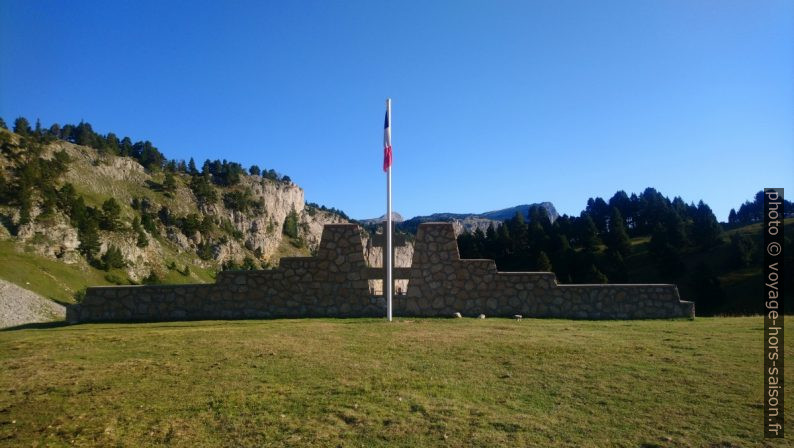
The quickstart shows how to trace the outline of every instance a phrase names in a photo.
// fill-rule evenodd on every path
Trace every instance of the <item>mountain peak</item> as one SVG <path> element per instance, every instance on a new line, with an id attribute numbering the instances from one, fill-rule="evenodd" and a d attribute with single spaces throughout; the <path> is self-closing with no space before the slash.
<path id="1" fill-rule="evenodd" d="M 363 219 L 358 221 L 363 224 L 379 224 L 386 220 L 386 213 L 377 218 Z M 404 218 L 397 212 L 392 211 L 392 220 L 397 223 L 403 222 Z"/>

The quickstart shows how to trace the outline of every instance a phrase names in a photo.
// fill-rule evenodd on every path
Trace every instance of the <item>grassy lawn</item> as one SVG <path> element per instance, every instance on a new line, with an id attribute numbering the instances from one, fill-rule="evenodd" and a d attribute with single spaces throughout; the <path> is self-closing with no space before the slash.
<path id="1" fill-rule="evenodd" d="M 762 321 L 761 317 L 657 321 L 612 321 L 428 319 L 404 320 L 390 324 L 374 319 L 330 319 L 132 324 L 99 324 L 0 331 L 0 446 L 482 446 L 762 446 Z M 787 407 L 787 427 L 794 431 L 794 409 Z M 791 356 L 786 381 L 793 384 Z"/>

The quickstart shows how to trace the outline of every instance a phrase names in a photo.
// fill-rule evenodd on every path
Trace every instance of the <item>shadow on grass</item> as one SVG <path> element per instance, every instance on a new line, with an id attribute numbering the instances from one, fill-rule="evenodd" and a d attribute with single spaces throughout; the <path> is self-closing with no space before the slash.
<path id="1" fill-rule="evenodd" d="M 12 331 L 28 329 L 44 329 L 64 327 L 71 325 L 65 321 L 53 321 L 51 322 L 47 322 L 31 323 L 8 327 L 0 329 L 0 332 Z"/>
<path id="2" fill-rule="evenodd" d="M 376 317 L 280 317 L 276 318 L 240 319 L 220 320 L 216 319 L 176 320 L 169 321 L 147 320 L 112 321 L 90 322 L 71 324 L 65 321 L 57 321 L 25 324 L 4 328 L 0 328 L 0 332 L 24 330 L 39 330 L 68 327 L 73 330 L 85 330 L 96 329 L 93 325 L 103 325 L 103 329 L 113 329 L 136 328 L 140 325 L 145 325 L 149 328 L 187 328 L 227 326 L 231 324 L 238 325 L 255 325 L 263 323 L 318 320 L 348 325 L 370 324 L 374 322 L 382 322 L 387 323 L 384 318 Z M 620 320 L 600 319 L 596 320 L 584 319 L 538 318 L 527 318 L 528 322 L 534 319 L 548 321 L 571 322 L 619 322 L 626 326 L 632 326 L 639 322 L 658 321 L 692 321 L 697 319 L 685 317 L 675 317 L 677 318 Z M 396 318 L 394 323 L 420 323 L 426 321 L 451 321 L 449 322 L 480 320 L 475 318 L 457 319 L 446 317 L 405 317 L 403 318 Z M 508 317 L 495 316 L 489 320 L 516 320 Z"/>

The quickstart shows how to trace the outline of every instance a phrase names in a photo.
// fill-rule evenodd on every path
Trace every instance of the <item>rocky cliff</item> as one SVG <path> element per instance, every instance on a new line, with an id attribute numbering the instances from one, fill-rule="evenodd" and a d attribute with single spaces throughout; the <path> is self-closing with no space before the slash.
<path id="1" fill-rule="evenodd" d="M 67 169 L 59 178 L 50 181 L 55 184 L 31 193 L 27 199 L 30 206 L 24 211 L 20 195 L 5 194 L 0 202 L 0 238 L 9 239 L 43 256 L 70 264 L 97 265 L 112 245 L 122 253 L 126 281 L 139 282 L 153 274 L 162 277 L 175 268 L 189 270 L 189 266 L 216 272 L 222 265 L 233 266 L 242 264 L 245 259 L 253 260 L 253 267 L 274 266 L 283 255 L 307 255 L 317 248 L 324 223 L 348 222 L 337 214 L 305 205 L 304 190 L 292 182 L 243 173 L 233 185 L 210 185 L 216 200 L 209 201 L 198 198 L 191 187 L 192 176 L 186 172 L 146 169 L 135 159 L 102 153 L 93 148 L 59 140 L 37 145 L 34 152 L 32 141 L 1 129 L 3 150 L 0 154 L 0 179 L 6 191 L 22 184 L 25 170 L 37 159 L 52 160 L 57 152 L 68 155 Z M 65 185 L 70 185 L 90 212 L 101 218 L 105 202 L 113 198 L 118 205 L 118 221 L 115 228 L 98 230 L 99 251 L 91 258 L 80 252 L 81 234 L 68 207 L 60 206 Z M 293 220 L 294 232 L 287 231 L 284 223 Z M 55 205 L 48 204 L 48 195 L 56 196 Z M 139 223 L 148 219 L 150 223 L 142 228 Z M 170 187 L 166 187 L 168 175 L 172 178 Z"/>

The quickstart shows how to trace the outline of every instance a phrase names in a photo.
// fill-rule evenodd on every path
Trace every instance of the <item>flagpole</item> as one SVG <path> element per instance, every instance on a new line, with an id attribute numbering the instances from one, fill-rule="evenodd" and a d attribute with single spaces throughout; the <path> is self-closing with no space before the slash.
<path id="1" fill-rule="evenodd" d="M 387 304 L 387 317 L 388 321 L 392 322 L 392 304 L 393 294 L 392 265 L 393 256 L 392 255 L 392 205 L 391 182 L 391 163 L 387 171 L 387 217 L 385 233 L 386 241 L 386 283 L 384 286 L 386 294 Z M 387 112 L 389 119 L 389 127 L 391 132 L 391 99 L 386 99 Z"/>

